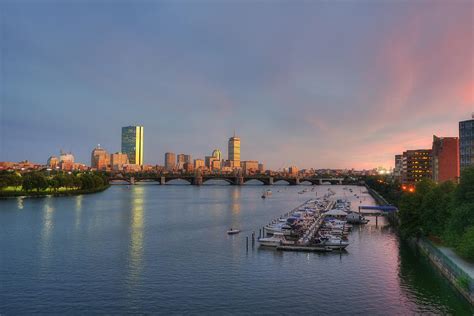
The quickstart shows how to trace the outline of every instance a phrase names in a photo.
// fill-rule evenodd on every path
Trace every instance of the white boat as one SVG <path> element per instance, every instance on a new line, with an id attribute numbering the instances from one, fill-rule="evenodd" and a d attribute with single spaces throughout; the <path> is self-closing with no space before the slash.
<path id="1" fill-rule="evenodd" d="M 317 239 L 317 243 L 319 243 L 324 246 L 331 249 L 345 249 L 349 244 L 349 242 L 341 239 L 341 238 L 334 236 L 330 235 L 326 235 Z"/>
<path id="2" fill-rule="evenodd" d="M 261 246 L 274 247 L 280 246 L 280 245 L 286 241 L 284 234 L 279 232 L 275 232 L 272 237 L 259 238 L 258 240 Z"/>
<path id="3" fill-rule="evenodd" d="M 240 233 L 240 230 L 236 229 L 232 229 L 232 228 L 226 232 L 228 233 L 226 234 L 232 235 Z"/>

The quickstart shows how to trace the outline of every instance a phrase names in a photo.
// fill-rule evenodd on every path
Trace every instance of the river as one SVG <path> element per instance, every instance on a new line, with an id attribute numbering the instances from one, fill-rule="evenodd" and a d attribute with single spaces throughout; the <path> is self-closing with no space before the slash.
<path id="1" fill-rule="evenodd" d="M 246 252 L 245 238 L 275 218 L 318 194 L 322 196 L 331 187 L 341 194 L 349 194 L 340 186 L 317 186 L 317 191 L 298 194 L 304 186 L 272 186 L 273 195 L 266 199 L 259 198 L 264 187 L 255 185 L 234 186 L 222 185 L 206 185 L 199 187 L 187 185 L 163 185 L 144 184 L 135 186 L 117 185 L 101 193 L 72 197 L 13 199 L 0 201 L 0 314 L 49 313 L 108 313 L 203 314 L 355 314 L 388 315 L 424 313 L 472 315 L 474 310 L 429 263 L 425 257 L 399 240 L 393 228 L 382 218 L 377 226 L 373 217 L 367 225 L 356 227 L 349 236 L 350 245 L 344 253 L 295 253 L 249 247 Z M 225 231 L 230 227 L 242 229 L 240 235 L 228 236 Z M 352 187 L 359 194 L 362 187 Z M 369 196 L 362 203 L 369 203 Z"/>

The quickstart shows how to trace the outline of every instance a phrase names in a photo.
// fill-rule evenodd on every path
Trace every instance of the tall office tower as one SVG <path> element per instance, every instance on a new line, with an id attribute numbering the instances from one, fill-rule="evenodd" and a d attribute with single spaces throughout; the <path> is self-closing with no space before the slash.
<path id="1" fill-rule="evenodd" d="M 96 169 L 99 170 L 106 170 L 109 168 L 110 162 L 110 157 L 106 150 L 102 148 L 101 148 L 99 144 L 96 148 L 94 148 L 91 154 L 91 167 Z"/>
<path id="2" fill-rule="evenodd" d="M 438 183 L 450 180 L 455 182 L 459 177 L 460 172 L 459 161 L 459 137 L 438 137 L 434 135 L 433 138 L 432 152 L 432 156 L 433 180 Z"/>
<path id="3" fill-rule="evenodd" d="M 185 160 L 185 156 L 187 155 L 183 154 L 178 154 L 177 157 L 177 162 L 176 160 L 177 165 L 177 169 L 180 170 L 182 170 L 184 167 L 184 165 L 186 161 Z"/>
<path id="4" fill-rule="evenodd" d="M 166 153 L 165 154 L 165 169 L 169 171 L 171 171 L 175 168 L 176 164 L 176 157 L 175 153 L 168 152 Z"/>
<path id="5" fill-rule="evenodd" d="M 471 120 L 468 120 L 459 122 L 459 148 L 460 166 L 461 172 L 465 168 L 469 166 L 474 166 L 474 113 Z"/>
<path id="6" fill-rule="evenodd" d="M 231 168 L 240 168 L 240 162 L 241 156 L 240 158 L 241 150 L 241 146 L 240 139 L 241 138 L 234 136 L 229 139 L 228 144 L 228 158 L 230 165 Z"/>
<path id="7" fill-rule="evenodd" d="M 406 160 L 406 168 L 404 165 L 402 176 L 402 182 L 406 184 L 414 184 L 426 178 L 432 179 L 432 149 L 420 149 L 418 150 L 408 150 L 403 153 L 403 164 Z"/>
<path id="8" fill-rule="evenodd" d="M 144 137 L 144 130 L 143 126 L 129 126 L 125 127 L 122 127 L 122 142 L 121 146 L 122 150 L 122 153 L 126 153 L 128 155 L 129 163 L 132 164 L 143 165 L 144 153 L 143 149 Z"/>
<path id="9" fill-rule="evenodd" d="M 184 157 L 184 162 L 187 163 L 191 163 L 191 164 L 193 163 L 192 158 L 192 156 L 187 154 L 185 154 Z"/>

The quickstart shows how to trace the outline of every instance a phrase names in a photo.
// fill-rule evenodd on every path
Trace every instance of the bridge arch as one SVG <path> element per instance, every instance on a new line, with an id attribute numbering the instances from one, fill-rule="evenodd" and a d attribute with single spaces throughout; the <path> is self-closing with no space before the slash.
<path id="1" fill-rule="evenodd" d="M 269 184 L 269 180 L 265 180 L 260 178 L 244 178 L 243 182 L 244 184 L 255 185 L 259 185 L 264 184 L 262 185 L 267 185 Z"/>
<path id="2" fill-rule="evenodd" d="M 207 177 L 203 177 L 203 184 L 206 184 L 206 181 L 208 185 L 211 185 L 215 183 L 209 183 L 209 181 L 224 182 L 225 182 L 231 185 L 235 185 L 235 181 L 231 179 L 222 177 L 222 178 Z"/>
<path id="3" fill-rule="evenodd" d="M 289 181 L 285 179 L 274 179 L 273 185 L 274 184 L 280 185 L 284 184 L 291 185 L 290 181 Z"/>
<path id="4" fill-rule="evenodd" d="M 165 183 L 168 184 L 168 183 L 173 184 L 182 184 L 180 185 L 192 184 L 191 180 L 190 179 L 178 177 L 179 178 L 165 178 Z M 185 182 L 187 183 L 182 183 Z"/>

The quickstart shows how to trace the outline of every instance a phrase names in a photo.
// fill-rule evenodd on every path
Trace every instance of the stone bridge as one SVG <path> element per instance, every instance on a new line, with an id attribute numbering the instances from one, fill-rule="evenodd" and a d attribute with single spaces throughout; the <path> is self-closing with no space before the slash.
<path id="1" fill-rule="evenodd" d="M 277 175 L 273 176 L 259 175 L 246 175 L 224 174 L 205 174 L 201 175 L 187 174 L 127 174 L 123 175 L 119 174 L 108 177 L 111 184 L 119 182 L 126 182 L 130 184 L 136 184 L 142 182 L 156 182 L 163 185 L 173 180 L 183 180 L 188 182 L 193 185 L 201 185 L 210 180 L 222 180 L 227 182 L 232 185 L 242 185 L 252 180 L 256 180 L 259 181 L 265 185 L 271 185 L 281 181 L 286 182 L 290 185 L 298 185 L 304 182 L 308 182 L 313 185 L 320 185 L 328 182 L 332 184 L 349 184 L 349 181 L 343 178 L 330 178 L 308 177 L 301 177 L 281 176 Z"/>

